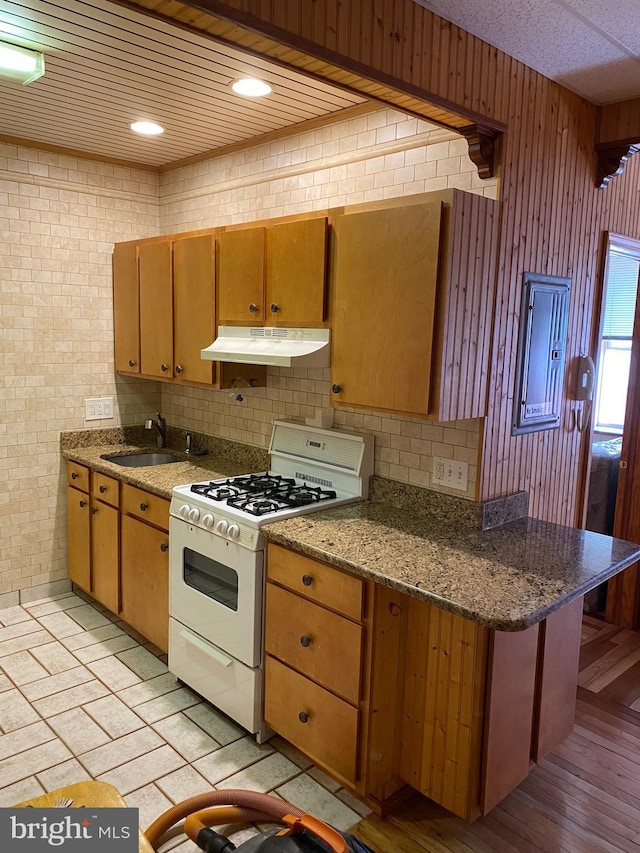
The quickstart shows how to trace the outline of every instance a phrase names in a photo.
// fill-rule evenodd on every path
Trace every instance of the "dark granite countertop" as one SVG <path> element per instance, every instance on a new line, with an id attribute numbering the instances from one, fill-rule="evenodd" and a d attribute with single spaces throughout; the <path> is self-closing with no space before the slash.
<path id="1" fill-rule="evenodd" d="M 499 631 L 520 631 L 542 620 L 640 558 L 640 546 L 599 534 L 524 517 L 488 530 L 461 523 L 460 519 L 416 513 L 389 503 L 370 501 L 269 524 L 262 531 L 270 540 Z"/>
<path id="2" fill-rule="evenodd" d="M 261 528 L 267 539 L 360 576 L 385 585 L 496 630 L 517 631 L 533 625 L 640 559 L 640 545 L 595 533 L 528 518 L 522 492 L 484 505 L 373 477 L 369 501 L 276 522 Z M 173 486 L 269 469 L 266 450 L 204 435 L 194 436 L 197 443 L 208 448 L 207 456 L 189 456 L 179 451 L 184 447 L 184 431 L 169 429 L 168 449 L 184 457 L 184 461 L 152 467 L 129 468 L 101 459 L 104 454 L 156 449 L 142 428 L 131 427 L 106 430 L 89 430 L 61 433 L 62 456 L 168 499 Z"/>
<path id="3" fill-rule="evenodd" d="M 260 448 L 198 434 L 194 436 L 196 446 L 207 449 L 207 455 L 187 455 L 181 448 L 185 448 L 184 431 L 169 429 L 166 450 L 182 457 L 182 461 L 147 467 L 126 467 L 101 458 L 114 453 L 123 454 L 139 451 L 157 451 L 157 444 L 148 444 L 148 434 L 140 426 L 99 430 L 80 430 L 61 433 L 61 452 L 64 459 L 71 460 L 167 499 L 171 499 L 171 491 L 174 486 L 262 471 L 268 467 L 268 453 Z"/>

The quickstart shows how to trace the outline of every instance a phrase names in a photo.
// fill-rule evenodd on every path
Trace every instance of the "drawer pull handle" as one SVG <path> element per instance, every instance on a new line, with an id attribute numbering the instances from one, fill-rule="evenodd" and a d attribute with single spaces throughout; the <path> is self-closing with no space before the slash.
<path id="1" fill-rule="evenodd" d="M 80 500 L 79 504 L 81 508 L 85 507 L 86 506 L 86 502 L 84 500 Z"/>
<path id="2" fill-rule="evenodd" d="M 162 543 L 161 542 L 160 549 L 163 553 L 167 551 L 169 546 L 168 545 L 167 543 Z"/>
<path id="3" fill-rule="evenodd" d="M 309 716 L 306 712 L 302 711 L 301 711 L 298 716 L 299 721 L 304 724 L 308 723 L 309 717 Z"/>
<path id="4" fill-rule="evenodd" d="M 306 574 L 302 576 L 302 583 L 307 587 L 311 585 L 313 581 L 313 577 L 308 574 Z"/>
<path id="5" fill-rule="evenodd" d="M 300 639 L 300 644 L 304 647 L 306 648 L 310 646 L 311 642 L 311 638 L 307 635 L 303 635 Z"/>
<path id="6" fill-rule="evenodd" d="M 140 502 L 140 510 L 144 512 L 145 511 L 147 510 L 148 506 L 146 503 L 142 502 L 141 504 Z"/>
<path id="7" fill-rule="evenodd" d="M 100 493 L 104 493 L 103 494 L 107 491 L 107 487 L 103 485 L 100 485 L 99 488 Z"/>
<path id="8" fill-rule="evenodd" d="M 77 479 L 79 475 L 78 473 L 74 471 L 74 472 L 71 473 L 71 479 L 73 480 Z"/>
<path id="9" fill-rule="evenodd" d="M 223 653 L 215 647 L 188 631 L 183 630 L 179 632 L 181 637 L 188 643 L 198 648 L 208 656 L 224 667 L 227 668 L 233 664 L 234 660 Z"/>

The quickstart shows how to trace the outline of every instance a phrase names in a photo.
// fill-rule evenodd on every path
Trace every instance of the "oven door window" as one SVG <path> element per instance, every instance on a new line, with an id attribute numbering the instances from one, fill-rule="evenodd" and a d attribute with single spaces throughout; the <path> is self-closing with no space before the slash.
<path id="1" fill-rule="evenodd" d="M 189 548 L 183 548 L 183 575 L 184 583 L 229 609 L 234 611 L 238 611 L 238 573 L 233 569 Z"/>

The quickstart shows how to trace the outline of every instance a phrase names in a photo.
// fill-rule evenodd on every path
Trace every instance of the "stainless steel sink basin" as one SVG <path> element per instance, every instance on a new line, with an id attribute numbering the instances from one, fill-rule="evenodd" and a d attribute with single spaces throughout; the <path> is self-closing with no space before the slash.
<path id="1" fill-rule="evenodd" d="M 101 457 L 107 461 L 126 467 L 143 467 L 154 466 L 184 461 L 183 457 L 177 456 L 171 453 L 159 451 L 157 452 L 136 452 L 125 454 L 108 454 Z"/>

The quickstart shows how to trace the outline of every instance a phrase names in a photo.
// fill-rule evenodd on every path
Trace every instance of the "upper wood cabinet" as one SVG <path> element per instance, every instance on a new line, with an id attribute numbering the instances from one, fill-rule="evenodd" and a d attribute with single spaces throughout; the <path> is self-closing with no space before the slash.
<path id="1" fill-rule="evenodd" d="M 201 358 L 201 350 L 211 344 L 215 337 L 216 327 L 215 304 L 215 231 L 203 234 L 119 244 L 114 247 L 114 297 L 115 365 L 119 372 L 166 380 L 227 388 L 240 376 L 252 385 L 265 385 L 265 368 L 249 365 L 236 365 L 206 361 Z"/>
<path id="2" fill-rule="evenodd" d="M 332 339 L 331 400 L 333 406 L 360 407 L 424 416 L 443 421 L 479 417 L 485 414 L 489 352 L 495 285 L 495 265 L 498 225 L 497 204 L 489 199 L 451 189 L 400 205 L 397 200 L 377 209 L 347 211 L 336 219 L 330 295 Z"/>
<path id="3" fill-rule="evenodd" d="M 261 227 L 223 231 L 218 238 L 218 325 L 318 326 L 325 320 L 327 217 L 316 217 Z"/>
<path id="4" fill-rule="evenodd" d="M 138 286 L 138 262 L 137 245 L 133 243 L 122 243 L 114 245 L 113 260 L 113 271 L 115 368 L 118 372 L 140 373 L 140 328 Z"/>

